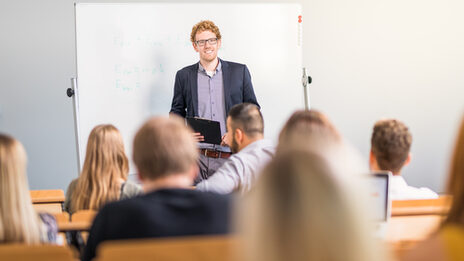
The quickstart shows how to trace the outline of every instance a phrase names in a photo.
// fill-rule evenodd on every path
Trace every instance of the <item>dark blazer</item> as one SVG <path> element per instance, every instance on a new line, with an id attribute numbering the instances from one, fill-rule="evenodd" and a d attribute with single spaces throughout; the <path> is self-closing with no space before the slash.
<path id="1" fill-rule="evenodd" d="M 237 104 L 246 102 L 255 104 L 259 106 L 257 101 L 255 95 L 251 81 L 251 77 L 246 65 L 237 63 L 220 60 L 222 69 L 225 102 L 226 116 L 231 107 Z M 174 87 L 174 93 L 170 112 L 175 113 L 183 117 L 198 117 L 198 74 L 199 62 L 179 70 L 176 75 Z"/>
<path id="2" fill-rule="evenodd" d="M 97 246 L 102 242 L 107 240 L 164 237 L 215 234 L 224 234 L 229 232 L 230 197 L 228 196 L 188 189 L 163 189 L 133 198 L 107 204 L 99 212 L 94 220 L 84 252 L 81 260 L 90 260 L 95 257 Z"/>

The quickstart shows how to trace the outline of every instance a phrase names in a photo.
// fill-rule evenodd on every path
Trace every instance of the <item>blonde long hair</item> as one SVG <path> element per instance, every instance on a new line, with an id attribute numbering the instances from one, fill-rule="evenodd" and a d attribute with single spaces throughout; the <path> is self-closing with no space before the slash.
<path id="1" fill-rule="evenodd" d="M 76 187 L 72 195 L 71 204 L 71 211 L 73 212 L 86 209 L 97 210 L 108 202 L 118 200 L 120 196 L 120 191 L 121 185 L 120 179 L 127 180 L 129 168 L 128 165 L 128 159 L 125 153 L 123 140 L 121 135 L 117 128 L 109 124 L 96 126 L 90 133 L 87 145 L 86 155 L 82 172 L 77 182 Z"/>
<path id="2" fill-rule="evenodd" d="M 31 201 L 29 189 L 26 174 L 26 154 L 24 148 L 20 142 L 9 136 L 0 134 L 0 243 L 18 243 L 35 244 L 40 243 L 40 239 L 41 229 L 38 215 L 33 208 Z"/>
<path id="3" fill-rule="evenodd" d="M 383 252 L 379 253 L 374 245 L 365 220 L 354 203 L 351 196 L 344 188 L 344 184 L 339 179 L 329 161 L 319 154 L 305 150 L 292 150 L 288 149 L 277 154 L 268 166 L 264 170 L 256 186 L 244 201 L 238 224 L 244 236 L 244 260 L 251 261 L 295 261 L 300 260 L 353 261 L 384 260 Z"/>
<path id="4" fill-rule="evenodd" d="M 444 221 L 443 225 L 452 223 L 464 225 L 464 115 L 461 120 L 460 128 L 458 133 L 452 158 L 451 163 L 447 186 L 447 193 L 453 196 L 452 205 L 447 217 Z"/>

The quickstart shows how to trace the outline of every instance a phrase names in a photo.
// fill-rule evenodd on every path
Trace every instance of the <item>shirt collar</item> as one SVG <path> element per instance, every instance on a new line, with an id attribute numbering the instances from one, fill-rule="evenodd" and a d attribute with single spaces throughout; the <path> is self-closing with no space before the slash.
<path id="1" fill-rule="evenodd" d="M 216 68 L 215 73 L 216 73 L 222 69 L 221 59 L 218 58 L 218 64 Z M 204 67 L 202 66 L 200 62 L 198 63 L 199 65 L 198 70 L 202 72 L 206 73 L 206 71 Z"/>
<path id="2" fill-rule="evenodd" d="M 392 175 L 392 179 L 391 180 L 392 186 L 396 187 L 400 186 L 403 187 L 407 187 L 408 185 L 402 176 L 398 175 Z"/>
<path id="3" fill-rule="evenodd" d="M 270 140 L 263 138 L 264 139 L 257 140 L 249 144 L 240 151 L 239 153 L 243 151 L 245 152 L 251 150 L 253 150 L 257 148 L 262 147 L 273 146 L 272 142 Z"/>

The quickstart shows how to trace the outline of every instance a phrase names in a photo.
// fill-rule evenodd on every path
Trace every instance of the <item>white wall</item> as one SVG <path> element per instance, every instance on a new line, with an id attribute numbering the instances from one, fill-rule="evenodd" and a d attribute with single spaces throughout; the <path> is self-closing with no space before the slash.
<path id="1" fill-rule="evenodd" d="M 407 181 L 418 186 L 428 186 L 441 192 L 446 177 L 452 145 L 457 129 L 459 118 L 463 114 L 464 96 L 464 20 L 462 13 L 464 6 L 463 1 L 434 1 L 412 0 L 373 1 L 355 0 L 349 1 L 326 0 L 309 2 L 306 23 L 305 61 L 310 67 L 314 81 L 311 91 L 313 108 L 318 108 L 327 113 L 348 139 L 367 157 L 369 152 L 372 127 L 375 121 L 383 117 L 395 117 L 405 122 L 411 129 L 413 136 L 412 154 L 413 160 L 403 173 Z"/>
<path id="2" fill-rule="evenodd" d="M 381 117 L 397 117 L 409 125 L 414 136 L 412 164 L 404 170 L 406 178 L 411 184 L 428 186 L 441 192 L 446 174 L 450 151 L 460 116 L 463 111 L 464 84 L 464 36 L 463 31 L 464 17 L 459 15 L 464 6 L 459 0 L 446 1 L 414 0 L 403 1 L 359 0 L 301 0 L 303 8 L 304 34 L 303 39 L 304 53 L 303 62 L 307 65 L 314 80 L 311 86 L 311 106 L 327 113 L 344 135 L 366 156 L 369 149 L 369 140 L 373 123 Z M 70 78 L 75 76 L 74 8 L 71 0 L 18 0 L 0 2 L 0 116 L 0 131 L 10 133 L 23 142 L 29 155 L 29 182 L 32 189 L 60 188 L 65 189 L 71 179 L 77 177 L 77 166 L 72 108 L 72 100 L 65 96 L 65 91 L 70 85 Z M 134 2 L 130 1 L 97 1 L 102 2 Z"/>
<path id="3" fill-rule="evenodd" d="M 66 188 L 71 178 L 77 176 L 77 163 L 74 139 L 72 100 L 66 96 L 66 88 L 70 87 L 70 78 L 75 75 L 73 6 L 71 1 L 50 0 L 46 1 L 0 1 L 0 33 L 0 132 L 9 133 L 21 141 L 25 146 L 28 156 L 28 176 L 31 189 L 41 189 Z"/>

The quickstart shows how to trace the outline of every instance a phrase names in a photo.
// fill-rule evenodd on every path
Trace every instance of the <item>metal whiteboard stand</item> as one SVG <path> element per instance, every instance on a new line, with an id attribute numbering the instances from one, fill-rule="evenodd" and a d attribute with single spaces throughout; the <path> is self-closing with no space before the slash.
<path id="1" fill-rule="evenodd" d="M 308 77 L 306 69 L 304 66 L 303 71 L 302 82 L 304 94 L 304 98 L 305 110 L 309 110 L 310 108 L 310 106 L 308 96 L 308 84 L 311 84 L 312 80 L 312 79 L 309 75 Z"/>
<path id="2" fill-rule="evenodd" d="M 74 116 L 75 129 L 76 139 L 77 161 L 78 171 L 79 175 L 81 173 L 81 169 L 80 150 L 81 152 L 79 138 L 80 137 L 79 132 L 79 123 L 78 119 L 79 113 L 78 93 L 77 80 L 76 78 L 71 78 L 71 85 L 72 87 L 67 89 L 66 93 L 68 97 L 73 98 Z"/>

